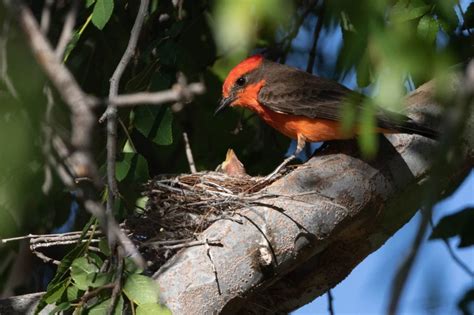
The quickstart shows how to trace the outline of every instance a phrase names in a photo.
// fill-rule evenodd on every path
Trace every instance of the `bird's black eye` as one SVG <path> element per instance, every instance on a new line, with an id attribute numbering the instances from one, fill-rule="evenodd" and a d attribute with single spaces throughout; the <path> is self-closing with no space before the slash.
<path id="1" fill-rule="evenodd" d="M 244 77 L 239 77 L 241 78 L 237 79 L 236 83 L 238 86 L 242 86 L 245 85 L 246 81 L 246 78 Z"/>

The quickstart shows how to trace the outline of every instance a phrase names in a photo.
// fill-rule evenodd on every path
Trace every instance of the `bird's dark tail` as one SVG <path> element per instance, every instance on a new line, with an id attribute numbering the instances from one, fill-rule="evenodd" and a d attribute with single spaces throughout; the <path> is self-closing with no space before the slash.
<path id="1" fill-rule="evenodd" d="M 423 126 L 420 124 L 410 119 L 402 123 L 396 125 L 395 129 L 400 132 L 403 133 L 412 134 L 416 134 L 433 139 L 435 139 L 435 140 L 439 138 L 439 132 L 433 129 Z"/>

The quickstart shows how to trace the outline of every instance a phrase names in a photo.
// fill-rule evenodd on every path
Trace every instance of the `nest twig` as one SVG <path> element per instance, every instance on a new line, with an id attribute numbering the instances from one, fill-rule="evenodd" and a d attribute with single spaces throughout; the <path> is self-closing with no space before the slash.
<path id="1" fill-rule="evenodd" d="M 134 241 L 138 243 L 145 258 L 155 264 L 149 270 L 154 271 L 162 265 L 180 249 L 186 247 L 206 244 L 211 245 L 219 245 L 219 240 L 198 240 L 197 235 L 218 220 L 224 219 L 239 220 L 232 218 L 234 211 L 251 202 L 261 197 L 257 192 L 263 188 L 258 178 L 247 176 L 232 177 L 223 173 L 213 172 L 202 172 L 191 174 L 186 174 L 171 178 L 167 177 L 158 177 L 146 183 L 144 194 L 148 199 L 146 207 L 143 212 L 135 215 L 127 220 L 127 228 L 132 230 Z"/>

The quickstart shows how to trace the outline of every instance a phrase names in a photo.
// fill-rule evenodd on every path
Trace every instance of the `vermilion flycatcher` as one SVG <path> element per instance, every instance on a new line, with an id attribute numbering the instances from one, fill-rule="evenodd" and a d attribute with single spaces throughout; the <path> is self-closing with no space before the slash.
<path id="1" fill-rule="evenodd" d="M 334 81 L 315 76 L 301 70 L 267 60 L 260 55 L 255 55 L 244 60 L 231 70 L 224 83 L 222 92 L 223 96 L 216 113 L 229 106 L 239 106 L 252 110 L 268 124 L 290 138 L 297 140 L 297 146 L 294 154 L 284 161 L 271 175 L 276 173 L 299 153 L 304 147 L 306 141 L 315 142 L 352 138 L 357 134 L 358 130 L 357 124 L 351 132 L 342 132 L 341 125 L 343 106 L 355 105 L 356 116 L 361 111 L 364 98 L 362 94 L 353 91 Z M 435 139 L 438 132 L 419 124 L 404 115 L 390 112 L 378 107 L 374 110 L 377 124 L 376 132 L 387 133 L 402 133 L 417 134 Z"/>

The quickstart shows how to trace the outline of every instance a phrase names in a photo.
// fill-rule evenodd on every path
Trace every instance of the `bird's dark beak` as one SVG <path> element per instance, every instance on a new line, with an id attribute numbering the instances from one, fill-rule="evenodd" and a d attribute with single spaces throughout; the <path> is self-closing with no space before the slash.
<path id="1" fill-rule="evenodd" d="M 235 98 L 231 96 L 230 96 L 226 98 L 223 98 L 220 100 L 218 108 L 215 110 L 214 115 L 216 115 L 220 112 L 225 108 L 229 106 L 233 101 L 234 103 Z"/>

